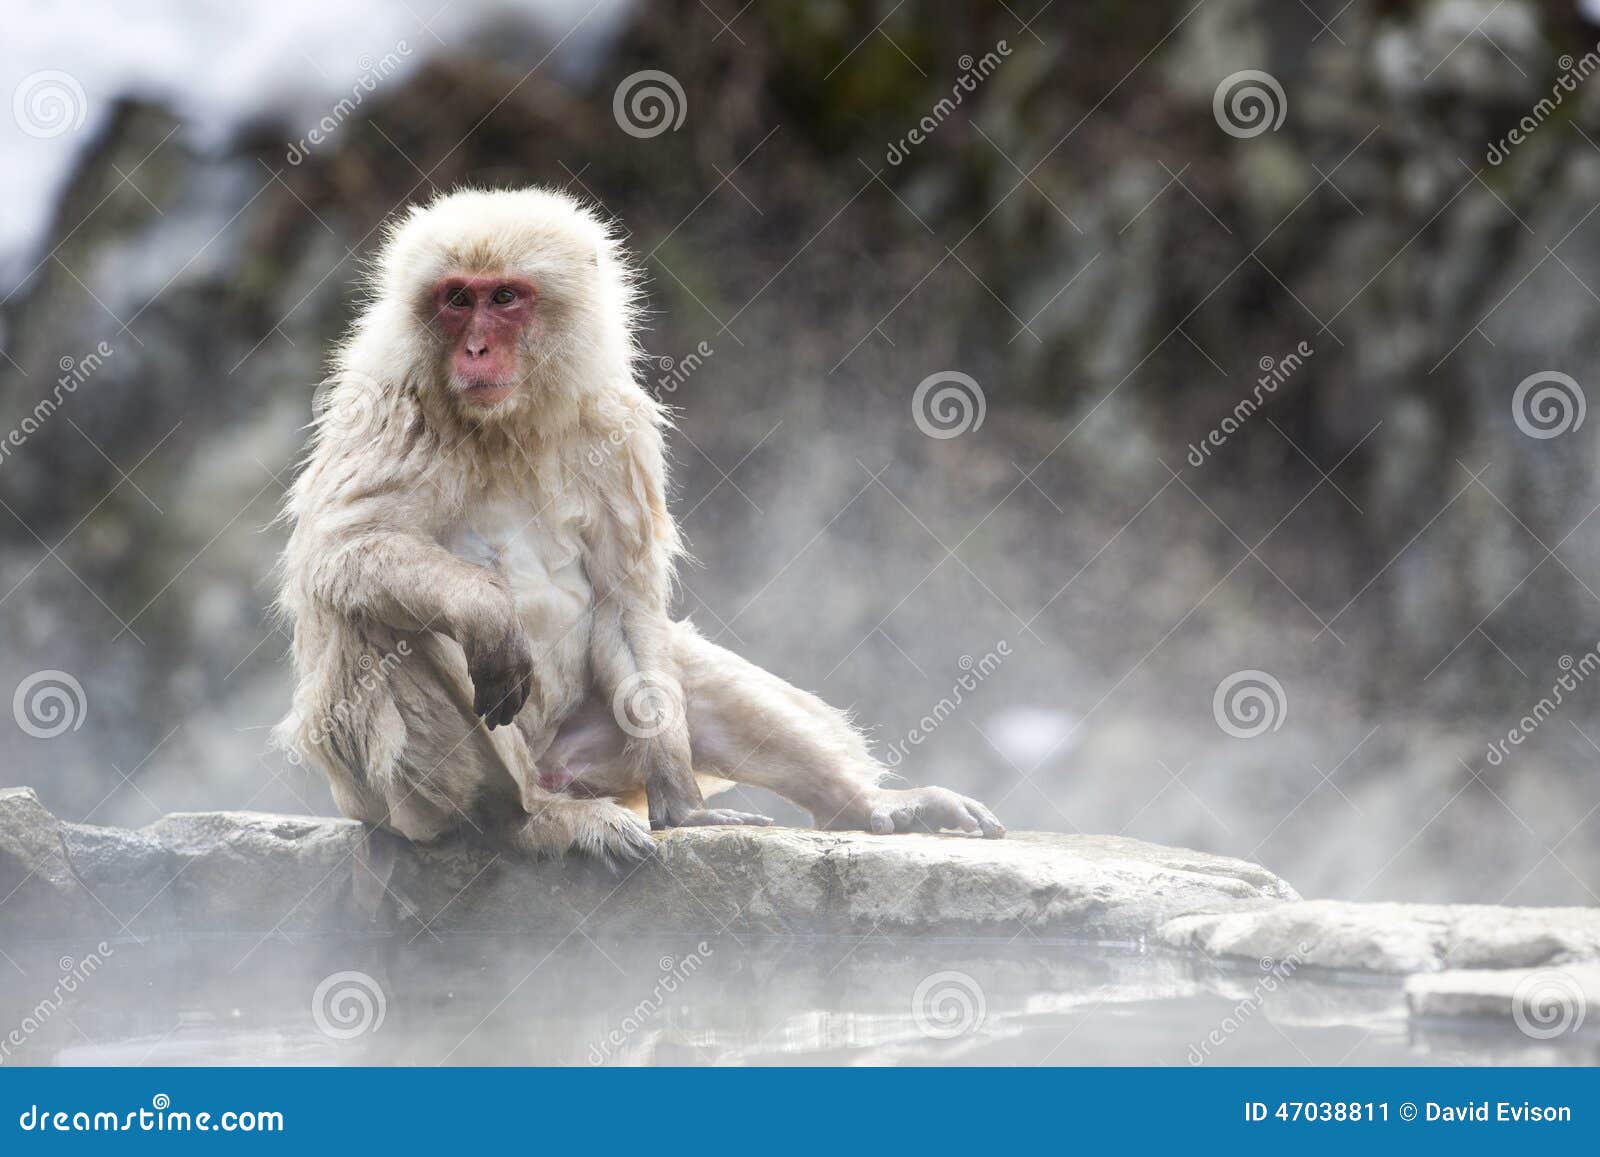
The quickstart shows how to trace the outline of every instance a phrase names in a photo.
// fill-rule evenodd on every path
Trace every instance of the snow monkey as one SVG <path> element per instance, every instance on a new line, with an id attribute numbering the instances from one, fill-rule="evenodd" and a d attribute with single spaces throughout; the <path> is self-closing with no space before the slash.
<path id="1" fill-rule="evenodd" d="M 341 811 L 423 843 L 456 829 L 473 830 L 535 855 L 577 850 L 629 860 L 654 849 L 651 827 L 772 823 L 765 817 L 706 805 L 705 795 L 736 781 L 768 787 L 809 811 L 819 827 L 880 832 L 951 829 L 999 838 L 1004 829 L 985 806 L 939 787 L 890 790 L 863 737 L 841 712 L 711 642 L 668 611 L 680 533 L 666 502 L 663 432 L 668 416 L 636 378 L 636 277 L 615 235 L 594 213 L 557 191 L 459 191 L 405 213 L 392 225 L 372 270 L 367 303 L 336 353 L 318 405 L 308 457 L 289 494 L 279 607 L 293 623 L 294 700 L 276 738 L 326 771 Z"/>

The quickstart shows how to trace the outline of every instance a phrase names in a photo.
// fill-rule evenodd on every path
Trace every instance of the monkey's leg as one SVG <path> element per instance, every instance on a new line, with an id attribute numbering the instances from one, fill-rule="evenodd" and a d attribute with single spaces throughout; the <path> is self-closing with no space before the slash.
<path id="1" fill-rule="evenodd" d="M 684 692 L 672 654 L 678 627 L 663 614 L 627 614 L 620 601 L 613 598 L 598 608 L 591 630 L 591 662 L 594 690 L 590 697 L 602 703 L 599 731 L 615 734 L 619 728 L 627 734 L 620 755 L 598 761 L 582 752 L 592 726 L 583 716 L 596 714 L 593 706 L 565 717 L 550 759 L 541 759 L 541 765 L 572 763 L 575 755 L 609 782 L 643 787 L 651 829 L 732 824 L 771 825 L 770 817 L 726 809 L 708 808 L 693 768 Z"/>
<path id="2" fill-rule="evenodd" d="M 868 830 L 877 833 L 953 829 L 999 838 L 1004 828 L 986 806 L 944 788 L 930 787 L 895 790 L 879 786 L 886 771 L 873 759 L 862 735 L 842 713 L 757 666 L 708 641 L 686 622 L 675 624 L 674 642 L 686 695 L 693 760 L 696 769 L 732 780 L 767 787 L 810 811 L 820 828 Z"/>
<path id="3" fill-rule="evenodd" d="M 598 696 L 591 696 L 564 718 L 558 733 L 539 759 L 538 783 L 549 791 L 573 790 L 593 796 L 637 797 L 649 781 L 650 769 L 631 752 L 613 706 Z M 728 825 L 769 826 L 773 822 L 770 817 L 724 808 L 706 806 L 697 778 L 691 773 L 684 798 L 692 801 L 662 827 Z"/>
<path id="4" fill-rule="evenodd" d="M 412 652 L 388 674 L 388 687 L 405 739 L 386 765 L 363 777 L 383 801 L 384 815 L 370 818 L 416 842 L 427 842 L 456 829 L 536 855 L 561 855 L 570 849 L 627 861 L 644 858 L 656 849 L 647 829 L 631 812 L 610 800 L 563 798 L 543 789 L 532 774 L 533 760 L 524 735 L 516 728 L 489 729 L 473 708 L 473 683 L 460 647 L 438 635 L 417 636 Z"/>

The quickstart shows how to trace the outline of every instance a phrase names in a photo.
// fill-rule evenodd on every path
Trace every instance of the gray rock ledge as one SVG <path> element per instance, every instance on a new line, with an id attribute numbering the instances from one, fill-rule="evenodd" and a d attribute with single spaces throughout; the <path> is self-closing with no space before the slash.
<path id="1" fill-rule="evenodd" d="M 1300 965 L 1330 969 L 1404 974 L 1455 969 L 1527 968 L 1600 959 L 1600 908 L 1522 908 L 1498 906 L 1376 903 L 1318 900 L 1268 906 L 1250 912 L 1208 913 L 1178 917 L 1162 926 L 1159 940 L 1171 947 L 1225 957 L 1297 957 Z"/>
<path id="2" fill-rule="evenodd" d="M 934 835 L 881 836 L 788 829 L 712 828 L 676 831 L 661 837 L 658 857 L 631 872 L 579 859 L 541 863 L 517 861 L 465 840 L 421 848 L 348 820 L 238 812 L 171 814 L 138 831 L 63 823 L 49 812 L 30 788 L 0 790 L 0 940 L 84 934 L 398 932 L 426 926 L 434 932 L 568 933 L 583 917 L 585 932 L 826 934 L 913 933 L 1011 939 L 1021 934 L 1137 942 L 1180 915 L 1241 911 L 1297 899 L 1292 889 L 1263 868 L 1248 862 L 1117 838 L 1018 832 L 1001 841 Z"/>
<path id="3" fill-rule="evenodd" d="M 1512 1021 L 1533 1039 L 1549 1039 L 1580 1030 L 1588 1016 L 1600 1015 L 1600 965 L 1572 964 L 1560 967 L 1450 970 L 1431 974 L 1417 974 L 1407 977 L 1403 991 L 1412 1016 L 1424 1018 L 1470 1018 Z"/>
<path id="4" fill-rule="evenodd" d="M 659 856 L 630 873 L 579 859 L 539 863 L 516 861 L 465 840 L 421 848 L 348 820 L 238 812 L 171 814 L 138 831 L 61 822 L 29 788 L 0 789 L 0 943 L 89 935 L 392 933 L 527 933 L 566 936 L 582 921 L 585 933 L 949 936 L 1009 941 L 1020 935 L 1158 946 L 1201 957 L 1379 974 L 1443 974 L 1432 988 L 1417 980 L 1407 994 L 1415 1016 L 1498 1016 L 1523 975 L 1493 975 L 1509 969 L 1572 968 L 1586 994 L 1600 959 L 1600 910 L 1302 901 L 1289 885 L 1254 863 L 1115 837 L 1017 832 L 1000 841 L 933 835 L 881 836 L 786 829 L 716 828 L 675 831 L 660 838 Z"/>

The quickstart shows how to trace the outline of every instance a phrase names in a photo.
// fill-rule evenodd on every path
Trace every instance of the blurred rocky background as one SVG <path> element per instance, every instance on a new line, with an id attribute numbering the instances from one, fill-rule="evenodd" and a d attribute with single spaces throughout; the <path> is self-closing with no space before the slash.
<path id="1" fill-rule="evenodd" d="M 698 564 L 685 572 L 680 606 L 709 634 L 855 712 L 907 776 L 982 795 L 1011 827 L 1113 832 L 1259 859 L 1310 896 L 1590 905 L 1600 901 L 1600 419 L 1582 420 L 1600 337 L 1600 29 L 1574 2 L 1368 0 L 986 3 L 675 0 L 666 3 L 284 4 L 239 13 L 168 0 L 140 14 L 90 0 L 34 13 L 0 49 L 12 117 L 0 117 L 0 160 L 13 178 L 0 238 L 0 494 L 0 690 L 16 696 L 0 737 L 0 785 L 31 784 L 63 818 L 136 825 L 185 807 L 330 812 L 323 783 L 266 748 L 266 730 L 287 705 L 286 638 L 267 616 L 281 504 L 328 345 L 350 318 L 362 265 L 395 208 L 463 184 L 554 184 L 593 200 L 627 232 L 649 282 L 648 384 L 678 409 L 673 493 Z"/>

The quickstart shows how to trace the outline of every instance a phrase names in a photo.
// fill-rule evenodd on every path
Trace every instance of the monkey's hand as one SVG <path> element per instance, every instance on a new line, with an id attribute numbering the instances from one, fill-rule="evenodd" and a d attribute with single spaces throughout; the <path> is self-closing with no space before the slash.
<path id="1" fill-rule="evenodd" d="M 865 801 L 865 821 L 861 826 L 876 834 L 888 834 L 897 832 L 954 830 L 972 833 L 980 832 L 985 839 L 1001 838 L 1006 830 L 989 809 L 976 801 L 944 788 L 930 786 L 905 790 L 876 789 Z"/>
<path id="2" fill-rule="evenodd" d="M 702 826 L 771 826 L 774 822 L 771 817 L 721 808 L 704 807 L 681 813 L 670 820 L 659 821 L 652 826 L 662 828 Z"/>
<path id="3" fill-rule="evenodd" d="M 646 794 L 651 829 L 658 830 L 680 827 L 731 825 L 769 826 L 774 822 L 770 817 L 728 809 L 707 807 L 696 780 L 689 768 L 669 759 L 647 757 Z"/>
<path id="4" fill-rule="evenodd" d="M 474 711 L 491 728 L 511 723 L 527 701 L 534 688 L 533 665 L 530 643 L 520 624 L 513 620 L 509 628 L 496 637 L 487 641 L 474 635 L 462 641 L 474 690 Z"/>

